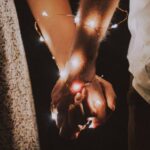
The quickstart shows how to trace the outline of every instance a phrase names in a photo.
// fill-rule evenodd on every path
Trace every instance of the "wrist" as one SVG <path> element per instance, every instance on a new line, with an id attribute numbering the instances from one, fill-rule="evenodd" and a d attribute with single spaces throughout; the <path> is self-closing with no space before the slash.
<path id="1" fill-rule="evenodd" d="M 60 80 L 61 80 L 66 83 L 67 86 L 70 87 L 71 87 L 71 85 L 75 82 L 84 84 L 87 83 L 91 82 L 95 76 L 96 69 L 95 66 L 95 60 L 92 60 L 92 59 L 88 61 L 89 60 L 85 57 L 84 53 L 81 52 L 83 51 L 78 51 L 74 52 L 66 64 L 65 67 L 60 70 Z"/>
<path id="2" fill-rule="evenodd" d="M 79 79 L 84 81 L 88 81 L 92 80 L 93 76 L 95 73 L 95 61 L 96 59 L 91 58 L 91 59 L 87 57 L 82 49 L 77 49 L 79 50 L 74 51 L 68 62 L 67 66 L 68 66 L 69 73 L 69 77 L 72 78 L 79 78 Z"/>

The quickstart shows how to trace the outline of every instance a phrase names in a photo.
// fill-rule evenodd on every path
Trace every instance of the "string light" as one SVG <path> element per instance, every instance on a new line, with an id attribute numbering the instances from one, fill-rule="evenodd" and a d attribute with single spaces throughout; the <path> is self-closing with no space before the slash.
<path id="1" fill-rule="evenodd" d="M 37 24 L 37 22 L 35 22 L 34 25 L 35 29 L 40 37 L 39 36 L 39 41 L 42 42 L 44 42 L 45 41 L 43 36 L 42 35 L 40 30 Z"/>
<path id="2" fill-rule="evenodd" d="M 57 109 L 53 109 L 51 115 L 52 120 L 54 120 L 57 124 L 57 119 L 58 113 Z"/>
<path id="3" fill-rule="evenodd" d="M 39 39 L 40 42 L 44 42 L 45 41 L 43 37 L 41 35 Z"/>
<path id="4" fill-rule="evenodd" d="M 85 21 L 85 26 L 89 27 L 90 28 L 94 29 L 98 28 L 98 24 L 99 18 L 97 12 L 92 12 Z"/>
<path id="5" fill-rule="evenodd" d="M 70 71 L 71 74 L 75 74 L 78 73 L 79 70 L 84 66 L 85 60 L 84 56 L 82 52 L 82 50 L 78 49 L 80 50 L 76 50 L 76 51 L 71 57 L 68 63 Z"/>
<path id="6" fill-rule="evenodd" d="M 102 73 L 101 78 L 104 78 L 104 75 Z"/>
<path id="7" fill-rule="evenodd" d="M 45 11 L 43 11 L 42 13 L 42 17 L 43 16 L 47 17 L 48 15 L 49 14 Z"/>
<path id="8" fill-rule="evenodd" d="M 94 90 L 92 94 L 93 95 L 89 95 L 89 99 L 90 99 L 88 102 L 89 106 L 91 109 L 93 113 L 97 113 L 100 109 L 101 108 L 103 107 L 104 102 L 101 100 L 100 99 L 99 95 L 96 94 L 98 93 L 94 93 Z"/>
<path id="9" fill-rule="evenodd" d="M 52 56 L 52 59 L 55 60 L 55 58 L 56 57 Z"/>
<path id="10" fill-rule="evenodd" d="M 73 55 L 70 60 L 69 63 L 70 63 L 71 71 L 75 71 L 80 69 L 83 65 L 84 64 L 83 61 L 84 61 L 83 57 L 79 54 L 80 55 Z M 92 13 L 92 16 L 88 16 L 88 18 L 89 19 L 85 20 L 85 24 L 82 26 L 89 27 L 89 29 L 93 29 L 90 31 L 96 31 L 96 32 L 99 36 L 98 31 L 99 28 L 98 23 L 99 19 L 96 14 L 94 17 Z M 92 111 L 96 113 L 102 107 L 103 103 L 104 102 L 100 101 L 98 96 L 92 94 L 92 96 L 89 102 L 89 106 L 90 106 Z M 82 91 L 82 89 L 84 85 L 83 83 L 78 81 L 74 81 L 70 87 L 70 91 L 74 94 Z M 127 19 L 128 17 L 128 13 L 127 11 L 120 8 L 118 8 L 118 10 L 125 14 L 125 18 L 117 23 L 111 25 L 109 29 L 114 29 L 118 28 L 120 24 L 124 23 Z M 79 11 L 75 17 L 71 14 L 54 14 L 60 16 L 74 17 L 74 21 L 76 25 L 79 25 L 81 20 L 80 15 Z M 69 73 L 67 69 L 65 68 L 61 70 L 60 69 L 59 76 L 60 74 L 60 79 L 65 80 L 67 79 Z M 36 22 L 35 23 L 35 29 L 39 35 L 40 36 L 39 39 L 40 42 L 44 42 L 45 41 L 44 38 L 45 36 L 43 37 L 41 32 Z M 97 124 L 96 123 L 96 119 L 91 117 L 88 121 L 89 125 L 89 128 L 95 128 Z M 58 112 L 57 109 L 53 109 L 51 114 L 51 118 L 57 123 Z M 43 17 L 48 17 L 48 13 L 45 11 L 43 11 L 42 14 Z M 52 59 L 55 59 L 55 57 L 52 57 Z M 75 135 L 78 136 L 78 135 L 79 134 Z"/>
<path id="11" fill-rule="evenodd" d="M 73 94 L 80 92 L 81 92 L 82 89 L 84 84 L 83 83 L 78 81 L 74 81 L 71 86 L 70 89 Z"/>
<path id="12" fill-rule="evenodd" d="M 98 22 L 97 24 L 98 19 L 96 18 L 91 19 L 91 18 L 86 22 L 85 27 L 88 27 L 95 30 L 99 37 L 98 28 L 97 30 L 98 26 Z M 125 16 L 123 20 L 119 21 L 119 22 L 114 24 L 109 27 L 109 29 L 115 29 L 119 27 L 119 25 L 120 25 L 125 22 L 128 18 L 128 12 L 127 10 L 123 10 L 123 9 L 119 7 L 116 9 L 125 14 Z M 79 25 L 81 20 L 80 16 L 80 12 L 78 12 L 76 16 L 75 16 L 71 14 L 54 14 L 60 16 L 74 17 L 74 21 L 76 25 Z M 38 26 L 36 22 L 35 23 L 35 29 L 39 35 L 40 36 L 39 40 L 40 42 L 44 42 L 45 41 Z M 48 15 L 49 14 L 45 11 L 43 11 L 42 14 L 42 16 L 47 17 Z"/>
<path id="13" fill-rule="evenodd" d="M 74 21 L 76 25 L 79 25 L 80 23 L 80 15 L 79 11 L 75 17 L 74 16 Z"/>
<path id="14" fill-rule="evenodd" d="M 114 25 L 110 25 L 112 26 L 109 28 L 114 29 L 118 28 L 118 24 L 112 24 Z"/>
<path id="15" fill-rule="evenodd" d="M 126 10 L 121 9 L 123 8 L 118 7 L 117 10 L 118 10 L 125 14 L 125 15 L 124 19 L 119 22 L 112 25 L 111 26 L 109 29 L 115 29 L 119 27 L 119 25 L 120 25 L 125 22 L 128 18 L 128 11 Z"/>

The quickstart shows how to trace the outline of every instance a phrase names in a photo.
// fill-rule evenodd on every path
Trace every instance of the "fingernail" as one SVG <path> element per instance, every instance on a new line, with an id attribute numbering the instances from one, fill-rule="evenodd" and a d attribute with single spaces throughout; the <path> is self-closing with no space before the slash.
<path id="1" fill-rule="evenodd" d="M 80 93 L 77 93 L 74 100 L 75 103 L 80 103 L 78 102 L 82 101 L 82 98 Z"/>
<path id="2" fill-rule="evenodd" d="M 116 108 L 114 104 L 111 106 L 112 111 L 115 111 Z"/>
<path id="3" fill-rule="evenodd" d="M 81 99 L 81 94 L 79 93 L 77 93 L 75 97 L 76 99 L 77 100 Z"/>
<path id="4" fill-rule="evenodd" d="M 87 93 L 86 89 L 84 87 L 82 91 L 82 96 L 85 97 L 86 97 Z"/>

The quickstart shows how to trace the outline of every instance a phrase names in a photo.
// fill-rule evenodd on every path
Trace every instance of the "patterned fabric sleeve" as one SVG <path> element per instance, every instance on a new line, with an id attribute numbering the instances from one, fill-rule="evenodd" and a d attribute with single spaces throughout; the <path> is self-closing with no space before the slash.
<path id="1" fill-rule="evenodd" d="M 31 88 L 27 65 L 26 58 L 21 37 L 17 16 L 13 0 L 0 0 L 0 149 L 3 150 L 38 150 L 39 146 L 37 128 L 35 113 L 34 104 Z"/>

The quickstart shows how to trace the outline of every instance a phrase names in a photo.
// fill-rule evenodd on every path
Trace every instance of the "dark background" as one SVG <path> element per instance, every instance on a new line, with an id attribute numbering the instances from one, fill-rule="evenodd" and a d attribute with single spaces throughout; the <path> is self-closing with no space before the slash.
<path id="1" fill-rule="evenodd" d="M 115 112 L 110 119 L 104 126 L 100 127 L 95 130 L 88 130 L 83 132 L 78 140 L 70 141 L 63 139 L 58 135 L 58 131 L 54 123 L 51 119 L 49 110 L 51 101 L 50 96 L 51 91 L 58 77 L 58 70 L 54 62 L 48 49 L 44 43 L 39 42 L 39 37 L 34 28 L 34 19 L 31 13 L 25 0 L 15 0 L 21 31 L 27 58 L 30 74 L 32 85 L 36 111 L 39 134 L 41 149 L 44 150 L 58 150 L 62 149 L 69 150 L 95 150 L 127 150 L 127 132 L 128 110 L 126 97 L 128 89 L 129 83 L 128 63 L 126 58 L 130 36 L 127 26 L 127 23 L 122 24 L 118 29 L 110 30 L 105 40 L 101 43 L 99 56 L 97 62 L 97 74 L 101 75 L 103 74 L 105 79 L 109 80 L 113 85 L 117 94 L 117 108 Z M 124 17 L 120 12 L 116 12 L 112 22 L 117 22 Z M 78 0 L 71 0 L 71 6 L 74 13 L 75 13 L 79 2 Z M 128 9 L 128 0 L 121 0 L 120 6 L 125 9 Z"/>

